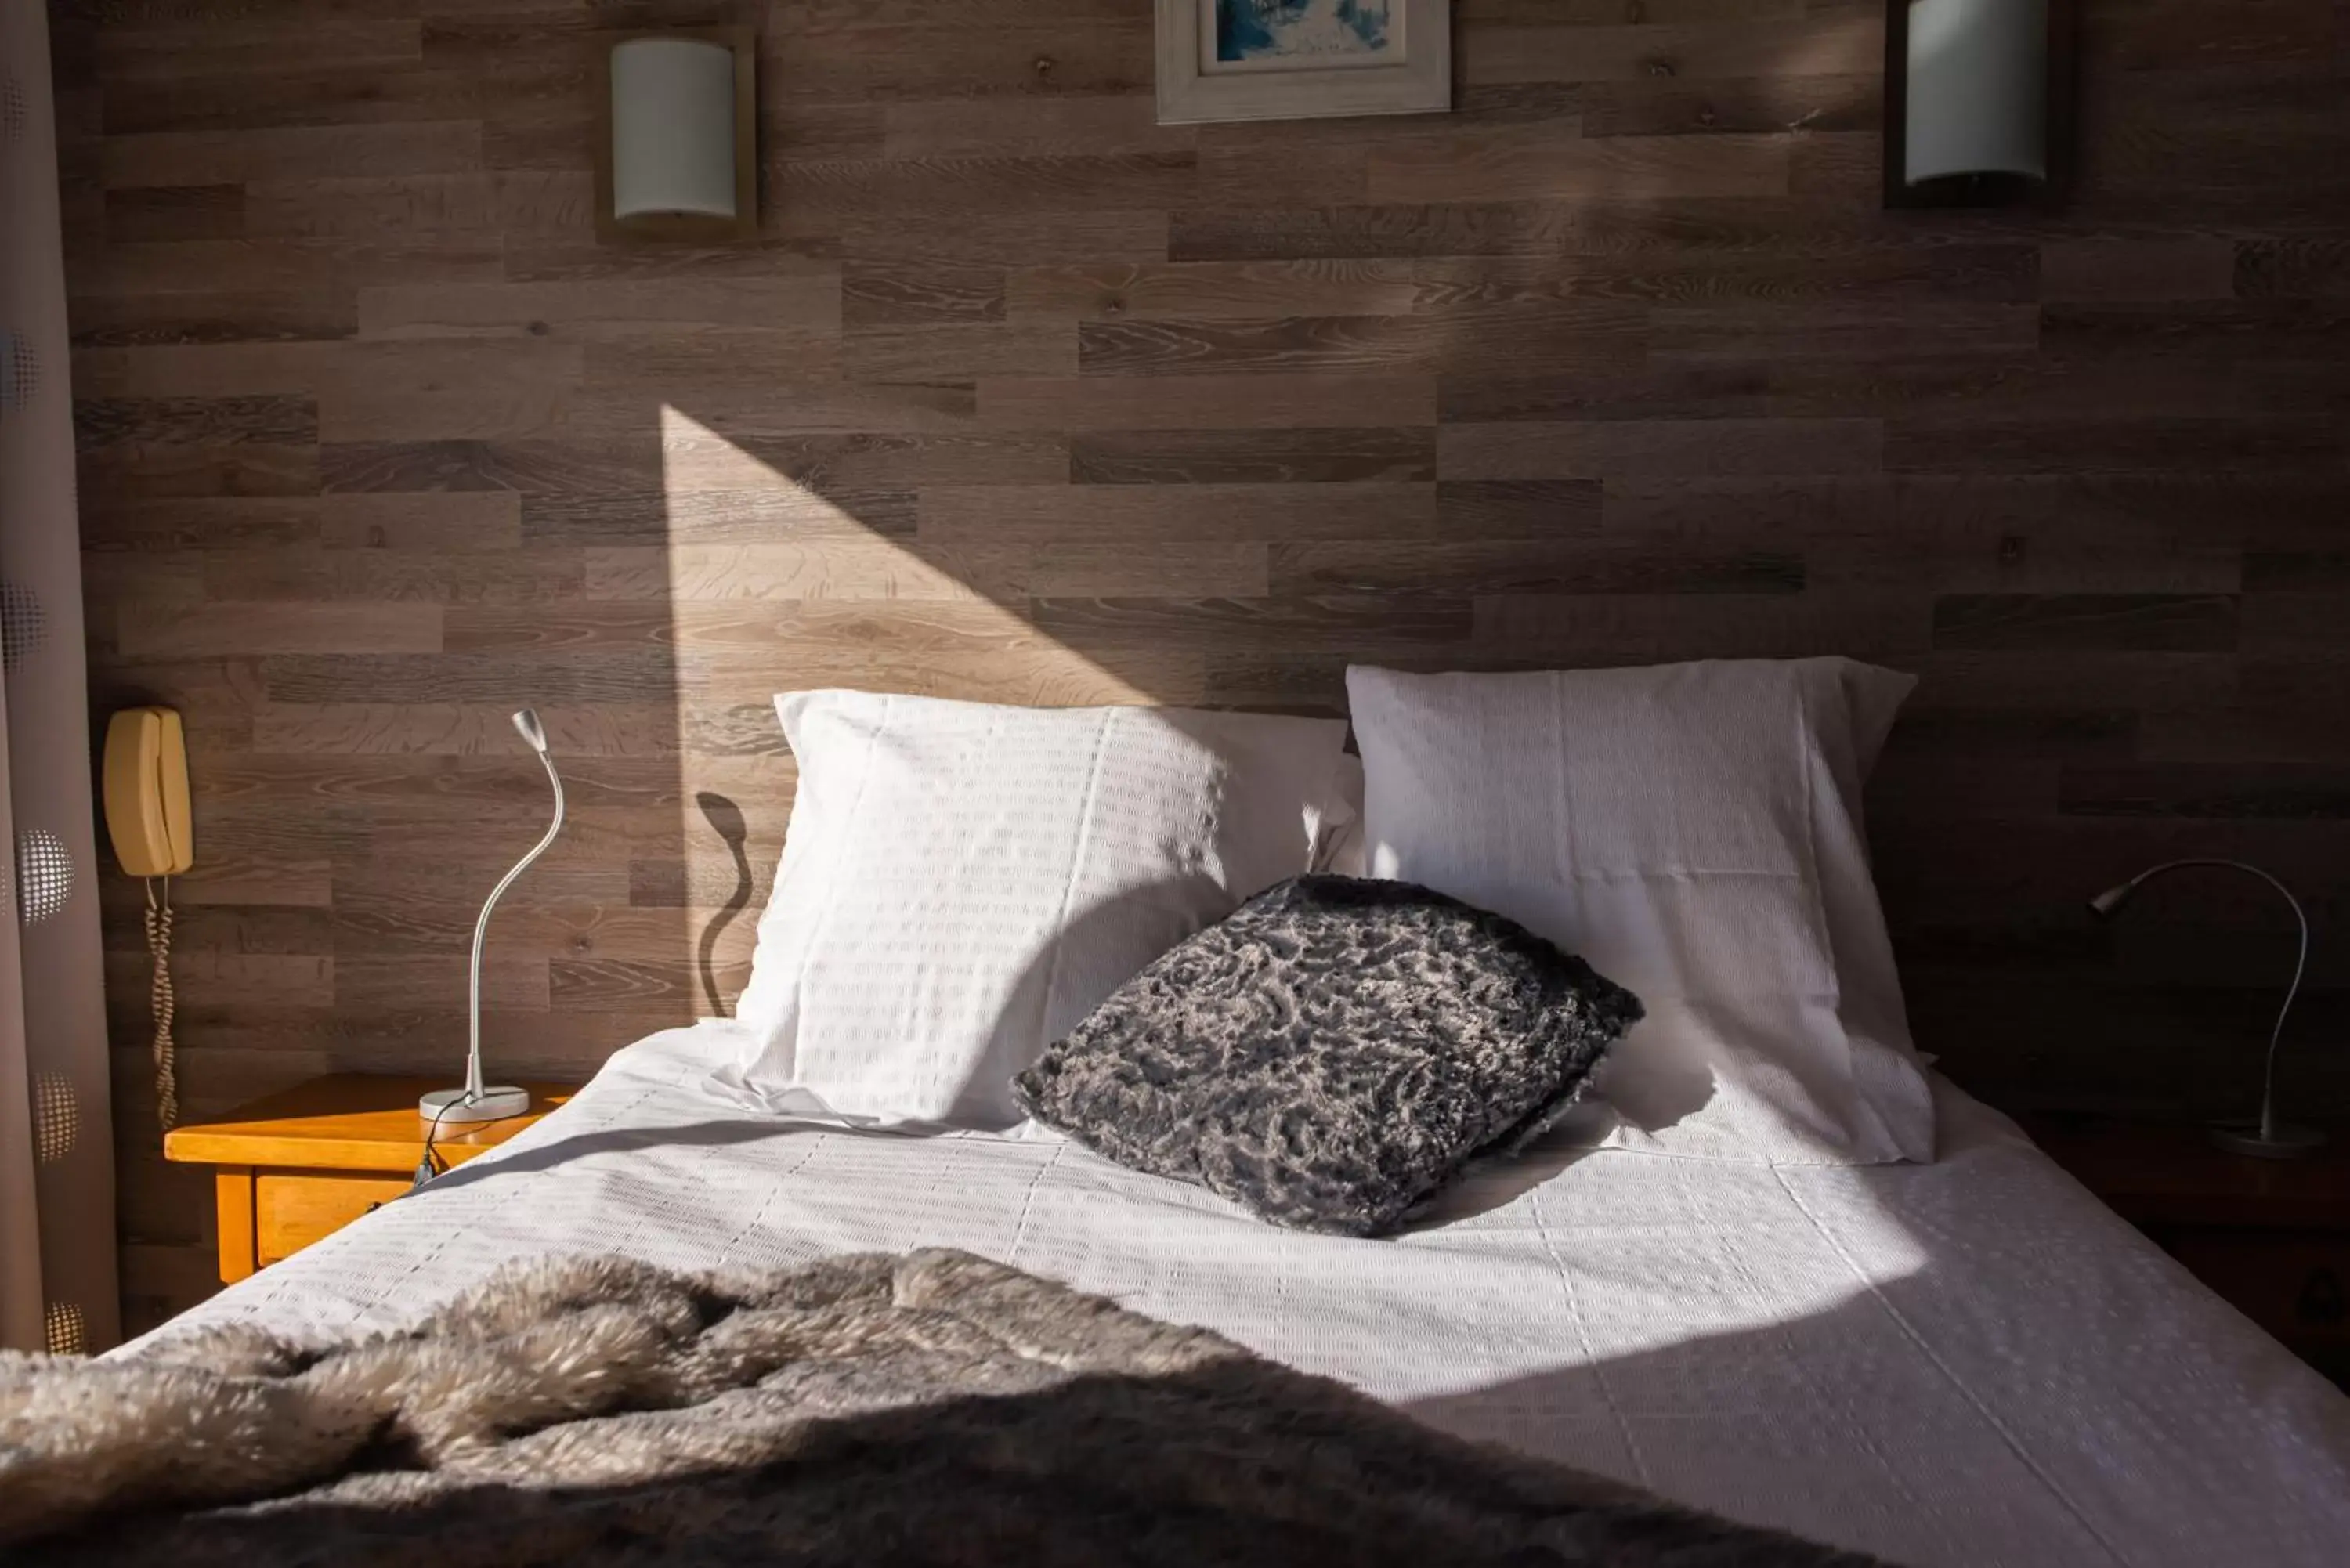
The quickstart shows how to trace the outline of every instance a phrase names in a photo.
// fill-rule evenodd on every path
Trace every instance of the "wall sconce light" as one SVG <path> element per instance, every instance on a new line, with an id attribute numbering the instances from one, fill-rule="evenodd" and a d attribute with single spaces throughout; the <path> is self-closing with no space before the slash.
<path id="1" fill-rule="evenodd" d="M 1884 196 L 1887 207 L 2055 205 L 2070 182 L 2076 0 L 1889 0 L 1887 29 Z"/>
<path id="2" fill-rule="evenodd" d="M 757 233 L 755 43 L 747 29 L 716 28 L 608 35 L 601 48 L 604 121 L 597 141 L 598 233 L 607 240 L 641 239 L 706 244 L 747 238 Z"/>

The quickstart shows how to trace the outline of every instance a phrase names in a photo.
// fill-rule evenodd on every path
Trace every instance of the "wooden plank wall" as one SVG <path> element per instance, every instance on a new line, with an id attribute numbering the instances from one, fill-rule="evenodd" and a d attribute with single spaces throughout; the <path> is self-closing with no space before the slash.
<path id="1" fill-rule="evenodd" d="M 504 714 L 535 702 L 574 788 L 574 824 L 503 916 L 490 965 L 492 1056 L 502 1073 L 574 1071 L 737 988 L 793 784 L 765 698 L 793 685 L 844 683 L 1018 701 L 1147 701 L 1329 709 L 1350 659 L 1438 669 L 1846 651 L 1925 676 L 1871 800 L 1877 852 L 1921 1037 L 1962 1080 L 2006 1101 L 2210 1109 L 2249 1084 L 2285 930 L 2252 888 L 2176 888 L 2109 941 L 2078 917 L 2082 895 L 2161 855 L 2243 852 L 2294 875 L 2338 922 L 2350 855 L 2350 63 L 2334 0 L 2087 0 L 2080 195 L 2063 216 L 1884 213 L 1877 203 L 1881 6 L 1845 0 L 1459 0 L 1459 112 L 1442 119 L 1163 130 L 1152 123 L 1149 0 L 57 0 L 92 647 L 99 701 L 177 703 L 193 738 L 201 868 L 177 887 L 182 1097 L 193 1116 L 332 1065 L 435 1070 L 462 1051 L 463 953 L 477 898 L 542 821 L 543 784 Z M 760 25 L 764 238 L 711 252 L 608 248 L 591 232 L 589 29 L 716 20 Z M 203 1181 L 156 1159 L 136 887 L 109 888 L 127 1290 L 136 1324 L 209 1288 Z M 2342 991 L 2321 989 L 2304 1022 L 2296 1085 L 2350 1106 Z M 2317 978 L 2339 989 L 2350 964 L 2329 935 Z"/>

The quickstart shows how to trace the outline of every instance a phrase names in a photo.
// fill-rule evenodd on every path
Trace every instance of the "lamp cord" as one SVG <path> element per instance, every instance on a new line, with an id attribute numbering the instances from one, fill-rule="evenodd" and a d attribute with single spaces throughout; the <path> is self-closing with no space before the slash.
<path id="1" fill-rule="evenodd" d="M 2273 1072 L 2282 1030 L 2303 979 L 2310 943 L 2309 922 L 2298 898 L 2284 883 L 2271 873 L 2247 862 L 2210 857 L 2193 857 L 2157 865 L 2133 877 L 2128 885 L 2133 888 L 2171 870 L 2199 867 L 2229 868 L 2249 873 L 2269 883 L 2287 902 L 2298 922 L 2299 942 L 2295 968 L 2272 1027 L 2265 1059 L 2259 1136 L 2264 1140 L 2272 1140 L 2274 1128 Z"/>
<path id="2" fill-rule="evenodd" d="M 412 1177 L 411 1193 L 420 1190 L 443 1171 L 435 1165 L 435 1144 L 442 1121 L 463 1101 L 451 1103 L 433 1114 L 430 1120 L 421 1159 Z M 471 1125 L 477 1128 L 493 1126 L 524 1113 L 519 1112 L 507 1116 Z"/>
<path id="3" fill-rule="evenodd" d="M 145 878 L 147 906 L 143 919 L 145 934 L 153 964 L 151 990 L 151 1010 L 153 1021 L 152 1050 L 158 1120 L 161 1130 L 168 1132 L 177 1125 L 179 1110 L 176 1074 L 176 1047 L 173 1030 L 176 1003 L 169 961 L 173 916 L 169 901 L 169 876 L 162 877 L 160 900 L 155 878 Z"/>
<path id="4" fill-rule="evenodd" d="M 452 1102 L 434 1113 L 430 1121 L 421 1159 L 412 1178 L 411 1192 L 420 1189 L 440 1173 L 434 1167 L 434 1147 L 440 1127 L 445 1116 L 462 1102 Z"/>

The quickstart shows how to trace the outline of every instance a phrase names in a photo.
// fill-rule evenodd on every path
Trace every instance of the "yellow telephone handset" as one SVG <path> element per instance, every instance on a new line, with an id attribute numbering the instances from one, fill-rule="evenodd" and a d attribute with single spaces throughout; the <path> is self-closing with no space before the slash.
<path id="1" fill-rule="evenodd" d="M 127 874 L 146 877 L 184 874 L 192 865 L 189 774 L 181 714 L 165 707 L 138 707 L 119 711 L 109 720 L 105 748 L 103 795 L 108 828 L 117 857 Z"/>
<path id="2" fill-rule="evenodd" d="M 176 1124 L 178 1108 L 173 1023 L 175 1002 L 168 961 L 172 919 L 169 899 L 169 877 L 190 870 L 193 857 L 188 765 L 181 715 L 172 709 L 150 706 L 124 710 L 113 715 L 108 726 L 103 765 L 103 801 L 109 836 L 124 872 L 148 879 L 148 905 L 143 924 L 155 970 L 151 992 L 158 1119 L 166 1132 Z M 164 879 L 160 898 L 154 879 Z"/>

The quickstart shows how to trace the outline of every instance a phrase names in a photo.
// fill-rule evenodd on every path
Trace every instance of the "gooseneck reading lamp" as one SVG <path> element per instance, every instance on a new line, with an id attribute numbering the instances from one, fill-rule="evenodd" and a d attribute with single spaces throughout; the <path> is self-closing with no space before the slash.
<path id="1" fill-rule="evenodd" d="M 534 711 L 525 709 L 512 715 L 513 723 L 544 765 L 554 793 L 554 818 L 542 839 L 493 888 L 474 929 L 470 970 L 470 1039 L 465 1085 L 462 1088 L 432 1091 L 421 1097 L 420 1113 L 439 1125 L 493 1121 L 524 1114 L 531 1104 L 527 1091 L 513 1085 L 484 1085 L 481 1042 L 482 966 L 485 937 L 493 911 L 501 897 L 555 841 L 565 819 L 565 796 L 561 781 L 549 754 L 546 738 Z"/>
<path id="2" fill-rule="evenodd" d="M 2243 862 L 2217 858 L 2188 858 L 2156 865 L 2091 899 L 2088 908 L 2100 920 L 2115 917 L 2146 882 L 2172 871 L 2193 867 L 2220 867 L 2243 872 L 2266 881 L 2288 902 L 2299 925 L 2299 948 L 2294 970 L 2272 1028 L 2266 1054 L 2259 1118 L 2256 1123 L 2224 1122 L 2210 1128 L 2212 1141 L 2231 1151 L 2270 1158 L 2288 1158 L 2308 1154 L 2324 1142 L 2324 1133 L 2308 1126 L 2279 1121 L 2275 1114 L 2274 1074 L 2281 1034 L 2303 980 L 2309 947 L 2309 924 L 2301 902 L 2282 882 L 2265 870 Z"/>

